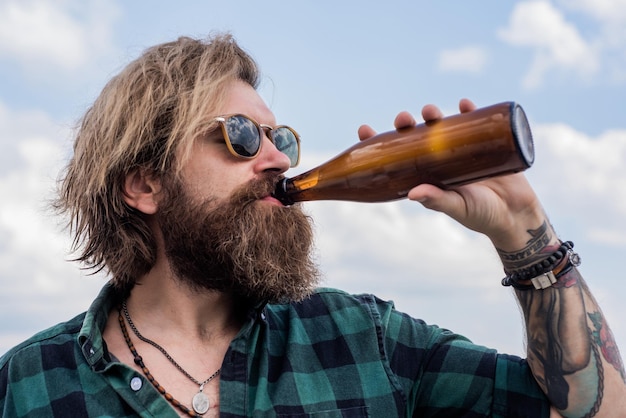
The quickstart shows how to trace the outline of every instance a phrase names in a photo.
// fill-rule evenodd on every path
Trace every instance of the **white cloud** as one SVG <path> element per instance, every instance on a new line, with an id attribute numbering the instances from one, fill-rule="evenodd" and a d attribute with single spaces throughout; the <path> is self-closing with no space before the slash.
<path id="1" fill-rule="evenodd" d="M 566 20 L 562 12 L 546 0 L 532 0 L 516 4 L 507 27 L 498 31 L 499 38 L 513 45 L 534 48 L 533 62 L 524 80 L 524 85 L 529 88 L 535 88 L 543 83 L 546 73 L 552 70 L 569 72 L 584 78 L 594 74 L 599 70 L 600 64 L 599 57 L 593 45 L 584 38 L 575 25 Z"/>
<path id="2" fill-rule="evenodd" d="M 571 11 L 573 16 L 583 16 L 595 21 L 593 26 L 598 27 L 593 34 L 593 41 L 596 48 L 602 55 L 602 65 L 606 68 L 607 80 L 619 84 L 626 83 L 626 0 L 559 0 L 559 4 L 566 10 Z"/>
<path id="3" fill-rule="evenodd" d="M 601 21 L 608 22 L 626 22 L 626 0 L 559 0 L 559 4 L 563 7 L 572 10 L 577 10 L 585 13 Z"/>
<path id="4" fill-rule="evenodd" d="M 445 50 L 440 53 L 438 63 L 438 67 L 443 71 L 456 72 L 479 73 L 483 71 L 487 61 L 487 52 L 482 48 L 478 46 L 467 46 L 462 48 L 451 50 Z"/>
<path id="5" fill-rule="evenodd" d="M 531 48 L 533 52 L 532 63 L 523 81 L 524 87 L 535 88 L 543 84 L 550 73 L 573 75 L 581 80 L 597 82 L 619 84 L 626 83 L 626 0 L 556 0 L 556 6 L 551 0 L 530 0 L 517 3 L 513 10 L 507 27 L 499 30 L 497 35 L 504 41 L 515 46 Z"/>
<path id="6" fill-rule="evenodd" d="M 557 177 L 559 181 L 540 182 L 550 185 L 549 198 L 566 208 L 577 208 L 581 211 L 593 214 L 599 224 L 612 225 L 614 230 L 626 230 L 626 170 L 626 130 L 607 131 L 594 138 L 576 131 L 567 125 L 557 123 L 541 125 L 534 128 L 534 135 L 537 148 L 537 163 L 532 172 L 536 177 L 546 179 Z"/>
<path id="7" fill-rule="evenodd" d="M 593 228 L 593 227 L 589 229 L 587 236 L 591 241 L 596 242 L 602 243 L 609 246 L 622 247 L 626 248 L 626 235 L 624 234 L 624 230 L 617 229 L 613 227 L 608 228 L 604 227 Z"/>
<path id="8" fill-rule="evenodd" d="M 69 244 L 68 236 L 60 231 L 59 221 L 46 208 L 47 200 L 52 197 L 55 179 L 63 159 L 65 138 L 69 135 L 68 130 L 61 127 L 41 112 L 13 112 L 0 103 L 0 154 L 11 155 L 11 165 L 0 172 L 0 267 L 0 316 L 3 324 L 0 339 L 0 352 L 43 327 L 68 318 L 87 308 L 91 298 L 103 282 L 95 278 L 85 278 L 78 268 L 66 261 Z"/>
<path id="9" fill-rule="evenodd" d="M 59 149 L 51 153 L 47 144 L 54 138 L 56 146 L 60 146 L 69 135 L 68 128 L 54 123 L 48 115 L 41 111 L 33 110 L 17 112 L 13 111 L 0 101 L 0 179 L 6 179 L 24 166 L 27 159 L 31 159 L 30 163 L 37 171 L 22 180 L 26 181 L 30 180 L 41 183 L 43 175 L 51 173 L 45 171 L 59 164 L 62 157 Z M 25 147 L 34 143 L 39 143 L 44 148 L 48 148 L 47 152 L 40 161 L 31 161 L 35 157 L 26 151 Z M 27 193 L 26 188 L 22 193 Z"/>
<path id="10" fill-rule="evenodd" d="M 115 4 L 96 0 L 87 1 L 71 0 L 52 2 L 45 0 L 6 0 L 0 4 L 0 54 L 16 60 L 30 72 L 46 72 L 52 69 L 75 72 L 92 60 L 111 51 L 112 47 L 112 31 L 111 26 L 117 14 Z"/>

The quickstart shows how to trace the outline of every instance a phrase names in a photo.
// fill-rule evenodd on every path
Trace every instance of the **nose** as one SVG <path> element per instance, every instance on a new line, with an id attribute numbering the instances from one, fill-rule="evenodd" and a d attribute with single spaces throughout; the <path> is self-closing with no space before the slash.
<path id="1" fill-rule="evenodd" d="M 285 172 L 290 168 L 291 164 L 289 157 L 282 152 L 278 150 L 274 144 L 264 131 L 261 149 L 258 156 L 255 160 L 258 173 L 259 172 L 263 172 L 272 171 L 281 174 Z"/>

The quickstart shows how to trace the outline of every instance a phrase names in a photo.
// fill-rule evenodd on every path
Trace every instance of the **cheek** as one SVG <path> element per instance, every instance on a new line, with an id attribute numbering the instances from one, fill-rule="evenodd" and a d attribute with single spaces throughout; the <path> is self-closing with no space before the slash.
<path id="1" fill-rule="evenodd" d="M 219 183 L 220 179 L 224 171 L 223 162 L 220 161 L 219 148 L 214 144 L 198 140 L 193 145 L 186 160 L 183 162 L 181 176 L 184 182 L 188 187 L 189 191 L 196 192 Z"/>
<path id="2" fill-rule="evenodd" d="M 226 199 L 246 181 L 244 175 L 236 170 L 232 167 L 219 166 L 215 163 L 211 168 L 205 167 L 201 170 L 196 170 L 194 174 L 190 176 L 185 176 L 188 191 L 192 196 L 203 199 Z"/>
<path id="3" fill-rule="evenodd" d="M 200 198 L 215 198 L 219 199 L 229 197 L 233 191 L 250 179 L 251 173 L 249 165 L 241 161 L 233 161 L 233 157 L 228 153 L 224 153 L 221 147 L 213 147 L 209 144 L 199 142 L 194 145 L 189 158 L 182 169 L 182 179 L 190 195 Z"/>

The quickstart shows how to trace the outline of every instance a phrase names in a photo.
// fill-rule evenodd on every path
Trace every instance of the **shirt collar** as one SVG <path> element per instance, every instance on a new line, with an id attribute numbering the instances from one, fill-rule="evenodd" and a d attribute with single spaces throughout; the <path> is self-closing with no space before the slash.
<path id="1" fill-rule="evenodd" d="M 82 352 L 86 360 L 95 371 L 103 371 L 111 361 L 106 345 L 103 338 L 103 334 L 108 318 L 109 314 L 114 307 L 119 304 L 120 298 L 111 283 L 109 281 L 102 289 L 87 311 L 80 331 L 78 335 L 78 342 Z"/>

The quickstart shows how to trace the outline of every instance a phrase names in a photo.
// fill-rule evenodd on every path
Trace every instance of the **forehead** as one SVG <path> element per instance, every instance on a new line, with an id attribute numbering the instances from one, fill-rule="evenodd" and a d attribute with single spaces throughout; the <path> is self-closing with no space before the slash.
<path id="1" fill-rule="evenodd" d="M 251 117 L 262 124 L 275 125 L 275 117 L 264 101 L 255 89 L 247 83 L 238 80 L 230 83 L 225 92 L 224 100 L 219 112 L 220 115 L 225 115 L 239 113 L 244 114 Z"/>

